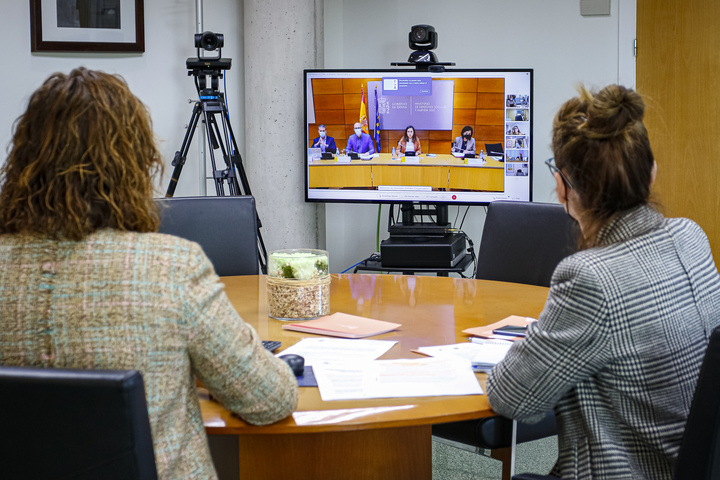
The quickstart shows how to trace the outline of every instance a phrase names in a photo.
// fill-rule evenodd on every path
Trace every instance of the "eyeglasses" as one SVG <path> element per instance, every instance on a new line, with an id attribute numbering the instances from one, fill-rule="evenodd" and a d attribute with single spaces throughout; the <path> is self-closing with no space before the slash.
<path id="1" fill-rule="evenodd" d="M 548 167 L 552 175 L 557 172 L 561 177 L 569 189 L 574 189 L 572 184 L 566 176 L 554 163 L 554 158 L 550 158 L 544 162 Z"/>

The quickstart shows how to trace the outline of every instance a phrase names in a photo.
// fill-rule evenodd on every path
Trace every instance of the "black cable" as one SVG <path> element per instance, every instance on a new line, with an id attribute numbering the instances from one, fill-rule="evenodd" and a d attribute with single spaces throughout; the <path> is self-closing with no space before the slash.
<path id="1" fill-rule="evenodd" d="M 477 271 L 478 264 L 474 249 L 474 244 L 470 237 L 463 231 L 459 230 L 454 233 L 462 234 L 467 242 L 469 246 L 467 250 L 470 254 L 472 258 L 473 262 L 473 273 L 471 278 L 475 278 Z M 462 278 L 468 278 L 461 272 L 460 274 Z"/>
<path id="2" fill-rule="evenodd" d="M 465 220 L 465 218 L 469 210 L 470 206 L 467 206 L 465 213 L 463 216 L 462 221 L 461 221 L 459 229 L 461 230 Z"/>

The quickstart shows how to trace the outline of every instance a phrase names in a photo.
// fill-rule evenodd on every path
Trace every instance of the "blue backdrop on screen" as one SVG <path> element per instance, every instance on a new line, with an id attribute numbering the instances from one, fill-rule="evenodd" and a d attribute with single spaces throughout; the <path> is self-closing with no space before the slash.
<path id="1" fill-rule="evenodd" d="M 385 130 L 404 130 L 408 125 L 412 125 L 418 130 L 452 130 L 453 120 L 454 81 L 450 80 L 433 81 L 430 77 L 425 79 L 396 77 L 383 77 L 383 82 L 375 81 L 368 82 L 368 92 L 378 87 L 378 107 L 380 111 L 380 129 Z M 371 102 L 368 118 L 373 118 L 375 114 L 375 104 Z"/>

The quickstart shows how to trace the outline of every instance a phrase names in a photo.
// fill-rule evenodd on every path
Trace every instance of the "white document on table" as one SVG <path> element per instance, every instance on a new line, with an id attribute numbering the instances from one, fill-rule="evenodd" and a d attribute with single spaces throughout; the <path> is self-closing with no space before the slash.
<path id="1" fill-rule="evenodd" d="M 400 359 L 371 361 L 360 363 L 324 363 L 312 365 L 317 380 L 321 396 L 324 401 L 358 399 L 433 396 L 482 394 L 482 390 L 468 360 L 457 357 L 450 356 L 439 358 Z"/>
<path id="2" fill-rule="evenodd" d="M 473 370 L 477 372 L 488 372 L 504 358 L 512 345 L 512 341 L 502 340 L 478 339 L 474 338 L 472 342 L 438 346 L 419 347 L 417 351 L 421 353 L 435 357 L 457 356 L 471 361 Z"/>
<path id="3" fill-rule="evenodd" d="M 278 355 L 294 354 L 302 356 L 305 360 L 305 365 L 315 366 L 320 363 L 335 363 L 354 362 L 361 363 L 376 359 L 385 353 L 397 343 L 396 341 L 380 340 L 323 338 L 305 338 L 294 345 L 278 353 Z"/>

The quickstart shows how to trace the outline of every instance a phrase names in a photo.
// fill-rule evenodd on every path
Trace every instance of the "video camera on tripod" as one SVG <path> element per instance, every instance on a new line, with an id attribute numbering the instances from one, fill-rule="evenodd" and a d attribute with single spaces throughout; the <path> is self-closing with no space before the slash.
<path id="1" fill-rule="evenodd" d="M 206 80 L 207 76 L 212 76 L 211 87 L 214 91 L 218 89 L 218 80 L 222 75 L 220 70 L 229 70 L 231 67 L 232 60 L 228 58 L 221 58 L 222 47 L 224 46 L 224 35 L 208 31 L 201 34 L 195 34 L 195 46 L 197 50 L 197 58 L 188 58 L 186 62 L 186 66 L 189 71 L 188 76 L 193 75 L 198 79 L 199 85 L 199 89 L 202 90 L 206 88 Z M 217 57 L 202 57 L 200 52 L 201 48 L 207 51 L 218 51 Z"/>
<path id="2" fill-rule="evenodd" d="M 232 61 L 228 58 L 222 58 L 221 54 L 224 43 L 224 35 L 207 31 L 201 34 L 195 34 L 195 46 L 197 50 L 197 58 L 187 58 L 188 76 L 193 76 L 199 100 L 195 104 L 180 150 L 175 153 L 172 163 L 174 168 L 170 182 L 166 192 L 166 197 L 172 197 L 187 157 L 188 150 L 199 120 L 202 115 L 209 146 L 209 151 L 217 196 L 226 196 L 225 182 L 230 196 L 252 195 L 231 125 L 224 94 L 219 91 L 219 80 L 223 76 L 222 72 L 231 68 Z M 258 251 L 260 260 L 261 271 L 265 274 L 267 254 L 260 231 L 262 225 L 258 215 L 257 220 Z M 225 164 L 225 169 L 217 169 L 214 152 L 220 148 Z M 201 49 L 208 51 L 217 51 L 217 57 L 201 57 Z M 220 117 L 221 130 L 216 117 Z M 206 80 L 210 76 L 210 87 Z"/>

